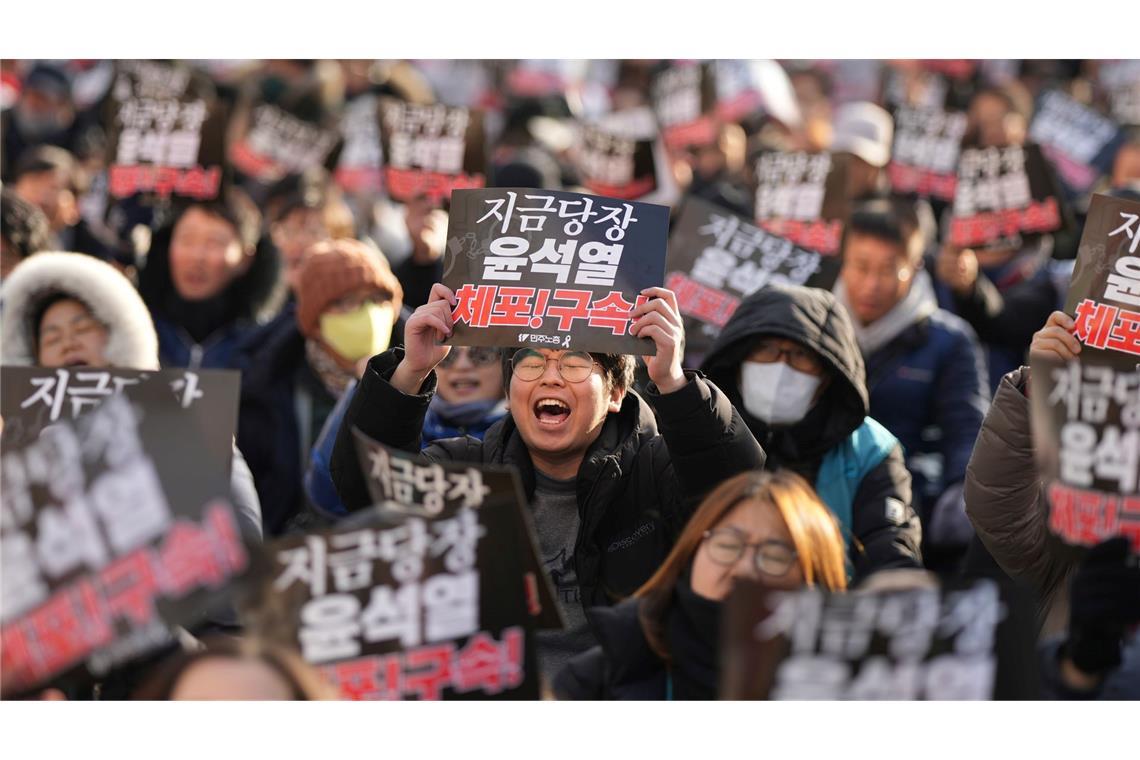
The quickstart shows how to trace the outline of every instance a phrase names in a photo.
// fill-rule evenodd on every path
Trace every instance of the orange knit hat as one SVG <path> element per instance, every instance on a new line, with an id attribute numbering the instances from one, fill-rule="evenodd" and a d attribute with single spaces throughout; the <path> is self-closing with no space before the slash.
<path id="1" fill-rule="evenodd" d="M 402 305 L 402 289 L 383 255 L 360 241 L 345 238 L 321 243 L 312 247 L 305 256 L 299 276 L 297 295 L 297 320 L 301 333 L 308 337 L 314 337 L 319 333 L 319 318 L 330 304 L 355 291 L 365 287 L 374 289 L 392 301 L 394 310 L 398 314 Z"/>

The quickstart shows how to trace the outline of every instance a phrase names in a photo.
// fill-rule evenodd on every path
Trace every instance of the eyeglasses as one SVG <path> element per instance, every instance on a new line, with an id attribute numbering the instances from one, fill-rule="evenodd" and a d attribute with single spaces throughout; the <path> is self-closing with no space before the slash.
<path id="1" fill-rule="evenodd" d="M 729 528 L 717 529 L 703 533 L 708 550 L 709 557 L 718 564 L 728 566 L 735 565 L 748 547 L 755 548 L 754 561 L 756 568 L 762 573 L 776 577 L 781 577 L 788 573 L 796 561 L 797 552 L 785 543 L 774 539 L 752 544 L 746 543 L 736 530 Z"/>
<path id="2" fill-rule="evenodd" d="M 469 362 L 478 367 L 488 366 L 499 362 L 501 355 L 500 349 L 492 347 L 467 347 L 457 346 L 452 349 L 437 366 L 447 369 L 454 365 L 462 355 L 466 355 Z"/>
<path id="3" fill-rule="evenodd" d="M 597 361 L 588 353 L 577 351 L 564 353 L 558 358 L 548 358 L 534 350 L 524 349 L 515 353 L 512 359 L 512 371 L 521 380 L 529 382 L 539 379 L 545 373 L 547 362 L 556 361 L 559 374 L 565 382 L 574 383 L 583 382 L 590 376 Z"/>
<path id="4" fill-rule="evenodd" d="M 773 363 L 786 356 L 788 365 L 797 370 L 811 374 L 820 374 L 823 369 L 823 364 L 817 355 L 809 349 L 800 347 L 783 348 L 774 341 L 763 340 L 749 353 L 748 360 L 760 363 Z"/>

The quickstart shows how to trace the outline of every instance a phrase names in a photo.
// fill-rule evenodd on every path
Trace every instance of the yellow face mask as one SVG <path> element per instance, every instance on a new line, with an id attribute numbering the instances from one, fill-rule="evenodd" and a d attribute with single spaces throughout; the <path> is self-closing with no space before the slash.
<path id="1" fill-rule="evenodd" d="M 326 313 L 320 317 L 319 326 L 321 336 L 326 344 L 347 361 L 354 362 L 366 357 L 370 357 L 385 351 L 389 345 L 394 319 L 394 312 L 391 304 L 366 303 L 351 311 L 343 313 Z"/>

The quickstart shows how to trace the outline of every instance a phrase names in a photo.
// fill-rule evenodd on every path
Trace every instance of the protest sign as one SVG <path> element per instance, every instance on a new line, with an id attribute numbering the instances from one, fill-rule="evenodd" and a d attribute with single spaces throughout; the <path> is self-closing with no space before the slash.
<path id="1" fill-rule="evenodd" d="M 1111 117 L 1122 126 L 1140 126 L 1140 60 L 1101 61 L 1099 69 L 1099 85 L 1106 93 Z"/>
<path id="2" fill-rule="evenodd" d="M 719 137 L 719 123 L 716 116 L 717 94 L 714 63 L 710 61 L 702 62 L 689 61 L 672 63 L 655 73 L 650 84 L 650 99 L 666 146 L 672 150 L 713 145 Z"/>
<path id="3" fill-rule="evenodd" d="M 378 194 L 383 188 L 381 139 L 378 121 L 378 99 L 375 95 L 363 94 L 347 103 L 341 121 L 341 128 L 344 144 L 334 175 L 335 182 L 349 195 Z"/>
<path id="4" fill-rule="evenodd" d="M 232 438 L 237 402 L 237 373 L 210 373 L 223 377 L 186 408 L 169 387 L 169 373 L 163 373 L 106 396 L 99 404 L 76 412 L 65 405 L 58 416 L 34 399 L 23 407 L 18 403 L 26 391 L 12 392 L 31 372 L 51 373 L 41 368 L 3 368 L 4 416 L 0 532 L 2 569 L 0 650 L 4 695 L 22 693 L 52 682 L 87 681 L 171 643 L 173 626 L 192 626 L 205 619 L 223 598 L 225 587 L 247 567 L 248 558 L 229 499 Z M 229 430 L 222 441 L 213 429 L 219 419 Z"/>
<path id="5" fill-rule="evenodd" d="M 575 152 L 575 163 L 581 176 L 581 184 L 592 193 L 621 200 L 632 200 L 643 197 L 657 189 L 657 168 L 654 153 L 654 138 L 635 139 L 598 125 L 584 125 Z"/>
<path id="6" fill-rule="evenodd" d="M 1078 258 L 1064 310 L 1075 318 L 1074 336 L 1083 344 L 1078 358 L 1064 363 L 1034 355 L 1030 358 L 1034 392 L 1031 397 L 1035 453 L 1050 503 L 1049 528 L 1066 543 L 1087 547 L 1117 535 L 1129 536 L 1134 551 L 1140 554 L 1140 255 L 1140 203 L 1094 194 L 1079 248 Z"/>
<path id="7" fill-rule="evenodd" d="M 950 244 L 960 247 L 1019 248 L 1023 245 L 1023 235 L 1054 232 L 1066 226 L 1067 221 L 1059 186 L 1037 145 L 963 149 L 960 155 L 949 235 Z"/>
<path id="8" fill-rule="evenodd" d="M 653 341 L 628 336 L 631 308 L 647 299 L 640 291 L 663 283 L 668 221 L 667 207 L 569 192 L 510 188 L 454 191 L 450 211 L 443 281 L 455 294 L 453 345 L 544 347 L 610 353 L 653 354 Z"/>
<path id="9" fill-rule="evenodd" d="M 227 113 L 222 103 L 217 100 L 209 83 L 202 81 L 188 66 L 149 61 L 127 60 L 118 62 L 111 92 L 105 106 L 105 127 L 108 137 L 108 188 L 112 198 L 121 199 L 142 194 L 150 201 L 176 196 L 192 200 L 209 200 L 218 197 L 223 176 L 224 144 Z"/>
<path id="10" fill-rule="evenodd" d="M 1040 145 L 1043 152 L 1052 163 L 1061 179 L 1074 194 L 1079 195 L 1089 191 L 1098 178 L 1110 171 L 1113 158 L 1123 138 L 1116 123 L 1094 110 L 1083 105 L 1060 91 L 1050 90 L 1040 95 L 1029 131 L 1029 139 Z"/>
<path id="11" fill-rule="evenodd" d="M 537 552 L 534 529 L 517 471 L 512 468 L 477 467 L 471 464 L 450 462 L 436 463 L 423 461 L 418 455 L 384 446 L 353 429 L 358 456 L 374 504 L 384 504 L 387 509 L 427 517 L 454 513 L 462 507 L 480 508 L 487 504 L 507 504 L 510 508 L 498 508 L 483 521 L 498 534 L 517 533 L 517 553 L 524 570 L 522 592 L 537 626 L 544 629 L 560 629 L 564 627 L 563 613 L 556 602 L 549 577 L 544 572 Z"/>
<path id="12" fill-rule="evenodd" d="M 275 183 L 289 174 L 300 174 L 319 165 L 333 170 L 342 146 L 342 140 L 335 122 L 327 123 L 306 119 L 269 102 L 255 101 L 237 117 L 237 136 L 229 146 L 229 159 L 234 168 L 262 185 Z"/>
<path id="13" fill-rule="evenodd" d="M 727 601 L 720 695 L 722 699 L 825 700 L 967 700 L 1024 699 L 1036 697 L 1035 629 L 1032 608 L 1025 599 L 992 580 L 952 581 L 939 588 L 829 593 L 815 587 L 796 592 L 772 592 L 755 582 L 738 582 Z"/>
<path id="14" fill-rule="evenodd" d="M 387 193 L 394 201 L 405 202 L 424 196 L 436 207 L 441 207 L 455 189 L 482 188 L 486 183 L 486 159 L 481 111 L 461 107 L 450 107 L 439 104 L 427 105 L 410 104 L 393 98 L 381 98 L 379 109 L 379 122 L 384 162 L 384 176 Z"/>
<path id="15" fill-rule="evenodd" d="M 798 245 L 826 256 L 838 255 L 842 234 L 842 219 L 845 215 L 844 180 L 842 174 L 834 169 L 831 154 L 825 153 L 789 152 L 770 151 L 761 153 L 755 161 L 754 172 L 756 185 L 755 202 L 755 219 L 761 227 Z"/>
<path id="16" fill-rule="evenodd" d="M 681 313 L 685 316 L 686 352 L 700 354 L 707 350 L 743 299 L 770 282 L 830 288 L 838 274 L 838 257 L 824 257 L 753 225 L 749 220 L 699 198 L 688 197 L 670 238 L 665 287 L 675 291 Z"/>
<path id="17" fill-rule="evenodd" d="M 901 105 L 894 112 L 895 133 L 888 172 L 893 192 L 912 193 L 920 197 L 949 201 L 953 200 L 961 142 L 966 130 L 967 118 L 965 113 L 944 111 L 940 109 L 919 109 Z"/>
<path id="18" fill-rule="evenodd" d="M 432 516 L 427 509 L 398 510 L 381 507 L 352 517 L 352 524 L 334 530 L 288 538 L 270 545 L 259 596 L 252 602 L 254 629 L 297 647 L 308 662 L 318 666 L 348 700 L 534 698 L 538 697 L 532 614 L 522 593 L 523 577 L 517 531 L 502 530 L 503 520 L 514 519 L 514 508 L 499 493 L 472 507 L 482 488 L 465 471 L 466 496 Z M 521 590 L 518 594 L 502 593 L 511 587 Z"/>

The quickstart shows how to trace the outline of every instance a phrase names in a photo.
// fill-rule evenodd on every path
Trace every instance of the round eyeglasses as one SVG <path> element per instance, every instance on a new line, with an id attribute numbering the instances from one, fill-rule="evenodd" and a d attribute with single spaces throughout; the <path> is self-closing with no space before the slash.
<path id="1" fill-rule="evenodd" d="M 747 548 L 751 547 L 755 549 L 754 562 L 757 569 L 762 573 L 775 577 L 782 577 L 792 569 L 797 557 L 797 552 L 784 542 L 774 539 L 752 544 L 745 542 L 742 536 L 735 530 L 729 527 L 705 532 L 704 537 L 710 559 L 723 566 L 730 566 L 737 563 Z"/>
<path id="2" fill-rule="evenodd" d="M 466 354 L 468 360 L 477 367 L 488 366 L 499 362 L 501 355 L 500 349 L 493 347 L 476 347 L 456 346 L 441 360 L 437 366 L 447 369 L 454 365 L 462 355 Z"/>
<path id="3" fill-rule="evenodd" d="M 563 380 L 570 383 L 579 383 L 584 381 L 590 376 L 597 361 L 589 353 L 577 351 L 567 352 L 556 358 L 549 358 L 536 351 L 529 349 L 524 349 L 515 353 L 512 359 L 512 371 L 521 380 L 529 382 L 539 379 L 545 371 L 548 362 L 554 361 Z"/>

